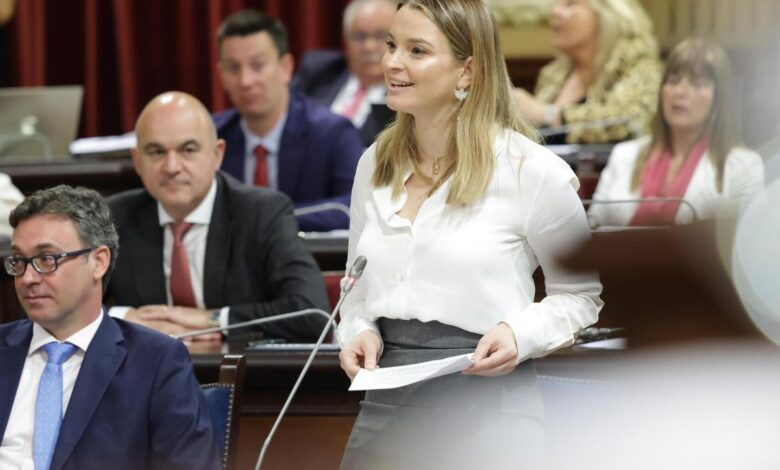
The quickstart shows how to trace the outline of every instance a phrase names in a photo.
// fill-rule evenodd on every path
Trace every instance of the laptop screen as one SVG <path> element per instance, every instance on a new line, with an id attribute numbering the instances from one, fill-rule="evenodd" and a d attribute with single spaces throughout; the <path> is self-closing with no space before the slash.
<path id="1" fill-rule="evenodd" d="M 68 146 L 75 137 L 78 129 L 84 87 L 77 85 L 72 86 L 63 86 L 12 88 L 0 88 L 0 156 L 4 159 L 18 157 L 25 160 L 39 159 L 46 160 L 69 158 Z"/>

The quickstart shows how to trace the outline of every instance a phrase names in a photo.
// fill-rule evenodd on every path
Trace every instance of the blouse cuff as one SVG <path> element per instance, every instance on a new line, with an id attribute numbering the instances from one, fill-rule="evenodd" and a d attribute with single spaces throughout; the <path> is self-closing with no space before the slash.
<path id="1" fill-rule="evenodd" d="M 533 304 L 526 309 L 520 314 L 504 320 L 512 329 L 515 336 L 518 355 L 520 362 L 533 358 L 540 357 L 546 353 L 548 349 L 547 333 L 543 323 L 538 315 L 534 311 L 537 304 Z"/>
<path id="2" fill-rule="evenodd" d="M 339 343 L 342 348 L 346 347 L 351 342 L 361 333 L 368 330 L 374 331 L 381 336 L 378 326 L 375 322 L 362 318 L 358 318 L 351 322 L 345 329 L 342 323 L 337 329 L 337 335 Z"/>
<path id="3" fill-rule="evenodd" d="M 521 362 L 530 359 L 541 357 L 555 350 L 573 344 L 573 335 L 566 335 L 551 337 L 549 329 L 545 325 L 541 315 L 544 314 L 544 307 L 535 302 L 517 315 L 512 316 L 504 321 L 514 331 L 517 344 L 517 354 Z"/>

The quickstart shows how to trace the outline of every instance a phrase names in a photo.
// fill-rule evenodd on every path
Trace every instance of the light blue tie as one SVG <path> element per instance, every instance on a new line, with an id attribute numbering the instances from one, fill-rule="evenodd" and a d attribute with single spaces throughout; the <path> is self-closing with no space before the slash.
<path id="1" fill-rule="evenodd" d="M 63 405 L 63 387 L 62 364 L 73 355 L 77 348 L 69 343 L 60 343 L 52 342 L 44 346 L 48 359 L 39 384 L 35 409 L 34 448 L 34 454 L 35 470 L 49 470 L 53 453 L 58 437 L 63 415 L 62 409 Z"/>

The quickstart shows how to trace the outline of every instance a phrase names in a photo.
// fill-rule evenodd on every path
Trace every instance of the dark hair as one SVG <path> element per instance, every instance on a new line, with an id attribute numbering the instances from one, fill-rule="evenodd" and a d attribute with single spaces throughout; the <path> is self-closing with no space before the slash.
<path id="1" fill-rule="evenodd" d="M 260 32 L 267 32 L 270 36 L 280 56 L 287 54 L 289 50 L 287 30 L 282 22 L 257 10 L 249 9 L 239 11 L 227 17 L 220 25 L 217 31 L 217 42 L 218 52 L 221 53 L 221 47 L 224 40 L 229 37 L 241 36 L 242 37 L 254 34 Z"/>
<path id="2" fill-rule="evenodd" d="M 39 215 L 52 215 L 66 217 L 74 223 L 80 240 L 87 247 L 99 247 L 105 245 L 110 249 L 110 260 L 108 268 L 102 280 L 103 290 L 105 291 L 118 255 L 119 240 L 109 207 L 101 195 L 93 190 L 81 187 L 74 188 L 66 185 L 60 185 L 55 187 L 37 191 L 23 200 L 11 213 L 9 217 L 10 224 L 14 229 L 23 221 Z"/>

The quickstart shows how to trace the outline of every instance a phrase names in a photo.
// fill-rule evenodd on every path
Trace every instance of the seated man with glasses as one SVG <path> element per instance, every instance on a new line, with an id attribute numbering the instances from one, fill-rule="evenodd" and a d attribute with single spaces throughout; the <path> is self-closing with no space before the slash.
<path id="1" fill-rule="evenodd" d="M 29 319 L 0 325 L 0 470 L 23 469 L 80 469 L 101 468 L 124 469 L 220 469 L 217 445 L 202 392 L 195 378 L 188 352 L 182 343 L 152 330 L 107 316 L 102 306 L 102 296 L 117 257 L 118 239 L 109 208 L 98 193 L 92 190 L 62 186 L 36 192 L 27 198 L 9 215 L 13 232 L 10 256 L 2 259 L 6 272 L 14 278 L 18 298 Z"/>
<path id="2" fill-rule="evenodd" d="M 386 47 L 387 35 L 398 4 L 397 0 L 352 0 L 344 11 L 342 28 L 344 37 L 345 51 L 333 50 L 312 50 L 305 54 L 291 84 L 292 91 L 302 93 L 338 114 L 347 117 L 360 130 L 366 147 L 370 146 L 384 126 L 386 117 L 378 114 L 371 104 L 384 104 L 386 100 L 386 89 L 380 63 Z"/>

